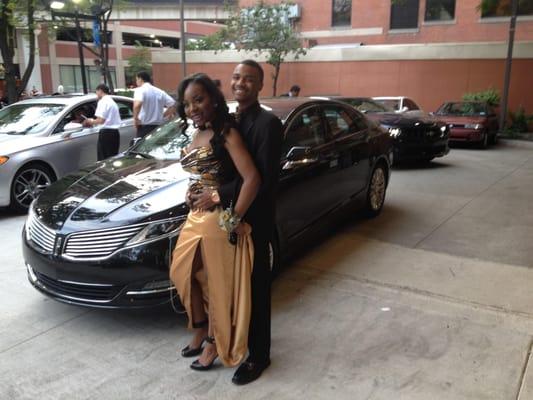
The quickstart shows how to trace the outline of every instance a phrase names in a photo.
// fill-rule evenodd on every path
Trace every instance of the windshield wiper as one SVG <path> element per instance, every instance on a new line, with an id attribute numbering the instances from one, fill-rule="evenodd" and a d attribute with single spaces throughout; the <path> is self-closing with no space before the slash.
<path id="1" fill-rule="evenodd" d="M 24 134 L 24 132 L 10 131 L 4 131 L 6 132 L 0 131 L 0 134 L 15 135 L 20 134 Z"/>
<path id="2" fill-rule="evenodd" d="M 128 154 L 138 155 L 146 159 L 153 159 L 156 157 L 154 157 L 149 154 L 144 153 L 135 151 L 134 150 L 130 150 L 129 152 L 128 150 Z"/>

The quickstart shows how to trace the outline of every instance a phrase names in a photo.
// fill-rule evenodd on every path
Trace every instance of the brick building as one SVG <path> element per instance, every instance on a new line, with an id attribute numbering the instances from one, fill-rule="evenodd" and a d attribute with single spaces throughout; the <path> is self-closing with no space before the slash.
<path id="1" fill-rule="evenodd" d="M 302 94 L 380 95 L 405 95 L 414 97 L 428 110 L 433 110 L 445 100 L 460 98 L 464 92 L 484 90 L 490 87 L 502 89 L 509 26 L 510 0 L 493 1 L 491 7 L 482 11 L 478 8 L 479 0 L 404 0 L 394 5 L 388 0 L 295 0 L 298 6 L 294 23 L 298 25 L 305 45 L 310 48 L 307 55 L 298 60 L 291 60 L 282 66 L 278 93 L 285 91 L 294 83 L 302 86 Z M 533 0 L 522 1 L 517 26 L 510 99 L 511 111 L 523 104 L 529 112 L 533 111 Z M 228 51 L 221 53 L 204 52 L 188 54 L 188 72 L 205 71 L 222 80 L 227 95 L 229 95 L 228 79 L 235 63 L 247 55 L 237 52 Z M 175 88 L 180 79 L 179 55 L 176 51 L 154 56 L 154 74 L 161 85 L 169 89 Z M 242 0 L 238 3 L 243 7 L 254 4 L 256 0 Z M 269 80 L 263 93 L 268 96 L 271 92 Z M 281 0 L 268 0 L 267 3 L 277 3 Z"/>

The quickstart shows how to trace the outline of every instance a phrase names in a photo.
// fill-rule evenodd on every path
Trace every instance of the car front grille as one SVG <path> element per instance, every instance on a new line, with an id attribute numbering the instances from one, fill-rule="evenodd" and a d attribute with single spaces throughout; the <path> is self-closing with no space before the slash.
<path id="1" fill-rule="evenodd" d="M 123 288 L 123 286 L 104 284 L 93 284 L 70 282 L 58 280 L 52 278 L 36 271 L 33 271 L 40 285 L 47 291 L 65 298 L 97 302 L 106 302 L 110 301 L 118 295 Z"/>
<path id="2" fill-rule="evenodd" d="M 409 142 L 417 142 L 428 143 L 436 141 L 442 139 L 441 134 L 442 133 L 439 126 L 433 127 L 420 127 L 409 129 L 404 130 L 405 134 L 403 137 Z"/>
<path id="3" fill-rule="evenodd" d="M 40 221 L 31 210 L 30 211 L 26 224 L 26 235 L 33 247 L 40 251 L 44 253 L 50 254 L 53 252 L 56 238 L 56 232 L 53 230 L 47 227 Z"/>
<path id="4" fill-rule="evenodd" d="M 106 229 L 89 231 L 85 231 L 81 233 L 76 233 L 68 236 L 65 248 L 63 253 L 67 258 L 78 259 L 95 259 L 104 258 L 112 254 L 121 247 L 143 229 L 147 224 L 132 225 Z"/>

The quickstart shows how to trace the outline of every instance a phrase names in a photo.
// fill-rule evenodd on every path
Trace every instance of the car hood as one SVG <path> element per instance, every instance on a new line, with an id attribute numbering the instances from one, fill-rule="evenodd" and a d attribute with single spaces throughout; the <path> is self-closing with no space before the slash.
<path id="1" fill-rule="evenodd" d="M 443 121 L 449 124 L 463 124 L 461 125 L 468 124 L 482 124 L 486 122 L 486 117 L 480 116 L 467 116 L 447 115 L 438 115 L 438 118 Z"/>
<path id="2" fill-rule="evenodd" d="M 152 159 L 145 159 L 138 156 L 127 155 L 113 158 L 89 166 L 56 182 L 43 192 L 34 205 L 33 211 L 45 225 L 56 230 L 62 229 L 64 232 L 111 227 L 154 219 L 159 219 L 158 215 L 166 210 L 183 205 L 188 185 L 189 173 L 183 170 L 180 163 L 176 161 L 164 161 Z"/>
<path id="3" fill-rule="evenodd" d="M 412 127 L 418 124 L 429 125 L 436 124 L 437 120 L 427 115 L 414 114 L 402 113 L 366 113 L 365 115 L 370 119 L 376 122 L 378 122 L 382 125 L 388 127 L 396 127 L 403 128 Z"/>
<path id="4" fill-rule="evenodd" d="M 0 155 L 4 156 L 8 156 L 15 153 L 32 148 L 47 144 L 56 140 L 55 137 L 31 135 L 18 135 L 14 134 L 12 135 L 0 133 Z"/>

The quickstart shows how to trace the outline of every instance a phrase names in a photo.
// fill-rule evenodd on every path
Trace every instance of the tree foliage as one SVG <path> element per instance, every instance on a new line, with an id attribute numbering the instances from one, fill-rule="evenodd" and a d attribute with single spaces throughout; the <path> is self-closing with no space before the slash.
<path id="1" fill-rule="evenodd" d="M 290 7 L 292 3 L 286 2 L 271 5 L 266 3 L 262 0 L 258 0 L 254 6 L 247 8 L 239 8 L 237 4 L 230 8 L 230 16 L 224 28 L 216 34 L 203 38 L 193 45 L 195 49 L 208 50 L 225 50 L 233 47 L 239 50 L 252 51 L 259 55 L 266 54 L 266 62 L 273 66 L 273 93 L 275 97 L 280 69 L 287 56 L 292 54 L 296 59 L 307 52 L 302 46 L 296 27 L 290 18 Z"/>
<path id="2" fill-rule="evenodd" d="M 152 68 L 151 56 L 151 52 L 149 48 L 142 45 L 140 42 L 136 41 L 134 53 L 130 57 L 126 58 L 129 64 L 128 70 L 132 75 L 136 75 L 138 72 L 143 71 L 151 72 Z"/>
<path id="3" fill-rule="evenodd" d="M 0 0 L 0 53 L 2 57 L 4 65 L 4 75 L 6 83 L 8 103 L 16 102 L 26 86 L 33 70 L 35 59 L 35 24 L 34 15 L 36 7 L 36 0 Z M 27 31 L 29 44 L 29 58 L 27 62 L 26 68 L 22 75 L 20 85 L 17 86 L 17 73 L 14 60 L 17 29 L 24 29 Z"/>

